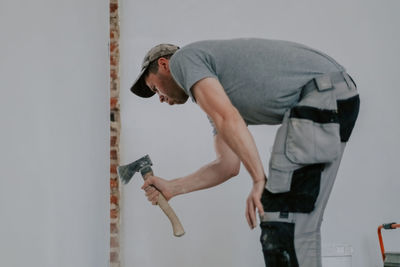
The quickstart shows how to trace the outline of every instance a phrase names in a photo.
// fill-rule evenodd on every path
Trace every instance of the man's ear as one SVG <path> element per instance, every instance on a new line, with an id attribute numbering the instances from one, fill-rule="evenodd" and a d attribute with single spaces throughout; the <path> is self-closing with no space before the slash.
<path id="1" fill-rule="evenodd" d="M 169 60 L 163 57 L 162 57 L 158 59 L 158 63 L 159 69 L 161 69 L 165 71 L 169 72 Z"/>

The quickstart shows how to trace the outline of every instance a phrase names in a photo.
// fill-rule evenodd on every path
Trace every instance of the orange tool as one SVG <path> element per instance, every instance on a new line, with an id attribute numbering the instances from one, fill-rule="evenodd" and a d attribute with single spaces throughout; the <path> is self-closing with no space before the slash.
<path id="1" fill-rule="evenodd" d="M 389 223 L 387 224 L 383 224 L 378 227 L 378 236 L 380 244 L 381 252 L 383 260 L 385 263 L 386 255 L 381 232 L 382 228 L 388 230 L 397 229 L 395 228 L 400 228 L 400 224 L 394 223 Z"/>

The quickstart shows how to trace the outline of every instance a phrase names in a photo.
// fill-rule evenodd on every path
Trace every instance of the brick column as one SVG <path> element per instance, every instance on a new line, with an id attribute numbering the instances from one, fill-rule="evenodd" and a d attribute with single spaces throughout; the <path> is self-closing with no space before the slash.
<path id="1" fill-rule="evenodd" d="M 118 0 L 110 0 L 110 40 L 109 44 L 110 54 L 110 132 L 111 130 L 110 140 L 110 210 L 110 267 L 120 267 L 120 247 L 119 243 L 120 217 L 120 184 L 117 175 L 116 168 L 119 164 L 119 151 L 120 129 L 119 95 L 119 39 L 120 31 L 119 27 Z"/>

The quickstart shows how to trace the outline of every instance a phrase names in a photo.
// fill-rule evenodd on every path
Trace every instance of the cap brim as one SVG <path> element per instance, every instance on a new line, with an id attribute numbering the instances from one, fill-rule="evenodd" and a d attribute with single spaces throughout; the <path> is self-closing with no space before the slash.
<path id="1" fill-rule="evenodd" d="M 155 93 L 146 85 L 143 75 L 146 70 L 147 69 L 143 69 L 136 80 L 133 84 L 130 90 L 131 90 L 131 92 L 141 97 L 146 98 L 152 97 Z"/>

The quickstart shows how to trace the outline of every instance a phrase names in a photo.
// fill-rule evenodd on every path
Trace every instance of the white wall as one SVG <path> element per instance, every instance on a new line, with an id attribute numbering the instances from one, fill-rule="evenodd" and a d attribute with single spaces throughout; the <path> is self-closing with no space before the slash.
<path id="1" fill-rule="evenodd" d="M 108 29 L 108 1 L 52 1 L 48 0 L 30 1 L 13 0 L 0 2 L 0 89 L 1 130 L 0 137 L 0 266 L 15 267 L 69 267 L 108 266 L 109 248 L 109 130 Z"/>
<path id="2" fill-rule="evenodd" d="M 400 39 L 398 31 L 400 2 L 395 0 L 375 1 L 332 1 L 328 3 L 316 0 L 298 1 L 220 1 L 202 0 L 171 1 L 143 0 L 139 1 L 122 1 L 121 28 L 122 46 L 121 51 L 122 69 L 121 92 L 122 124 L 122 162 L 127 163 L 149 153 L 153 161 L 155 174 L 170 179 L 185 175 L 195 170 L 213 158 L 211 129 L 205 116 L 197 105 L 189 102 L 182 106 L 160 105 L 156 98 L 147 100 L 137 98 L 128 91 L 138 72 L 143 56 L 153 45 L 163 42 L 171 42 L 182 46 L 193 41 L 212 38 L 261 37 L 297 41 L 321 50 L 332 56 L 345 66 L 357 82 L 361 96 L 361 113 L 341 166 L 336 184 L 327 208 L 322 231 L 324 243 L 345 243 L 354 246 L 353 267 L 382 266 L 376 231 L 378 225 L 385 222 L 400 221 L 399 200 L 400 179 L 398 175 L 398 159 L 400 128 L 398 119 L 400 114 L 398 85 L 400 52 Z M 140 176 L 123 188 L 122 238 L 124 266 L 235 266 L 264 266 L 259 239 L 260 230 L 249 231 L 244 215 L 246 198 L 251 188 L 251 179 L 243 167 L 240 175 L 223 185 L 213 189 L 178 197 L 170 201 L 182 221 L 187 232 L 183 238 L 174 238 L 167 220 L 162 212 L 149 204 L 140 188 L 142 184 Z M 265 165 L 268 161 L 276 127 L 251 127 Z M 384 238 L 387 249 L 400 251 L 400 235 L 399 231 L 384 232 Z"/>

